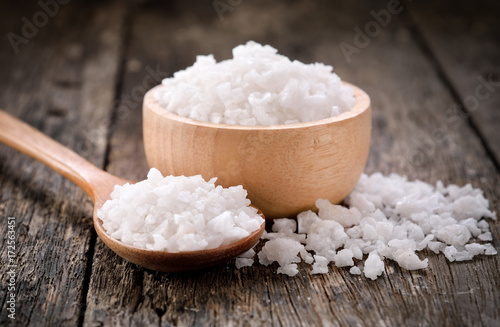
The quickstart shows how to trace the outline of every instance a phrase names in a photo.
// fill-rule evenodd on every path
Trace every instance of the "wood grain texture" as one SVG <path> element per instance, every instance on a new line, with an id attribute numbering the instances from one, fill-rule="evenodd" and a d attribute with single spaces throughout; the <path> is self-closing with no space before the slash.
<path id="1" fill-rule="evenodd" d="M 466 125 L 447 134 L 440 147 L 432 152 L 425 146 L 435 127 L 447 125 L 440 110 L 454 104 L 453 100 L 414 38 L 405 16 L 395 16 L 391 25 L 360 53 L 354 64 L 348 65 L 338 47 L 341 41 L 352 42 L 353 26 L 362 26 L 372 19 L 369 15 L 371 9 L 384 9 L 384 3 L 373 7 L 351 4 L 334 9 L 324 2 L 318 5 L 303 2 L 254 5 L 246 1 L 221 21 L 206 14 L 212 9 L 188 1 L 171 9 L 152 3 L 137 14 L 128 55 L 146 67 L 162 63 L 162 71 L 174 72 L 192 64 L 195 55 L 213 53 L 219 59 L 230 57 L 230 48 L 249 39 L 271 43 L 288 56 L 308 62 L 319 61 L 334 64 L 337 70 L 345 79 L 361 85 L 373 97 L 374 121 L 372 148 L 367 171 L 398 172 L 433 182 L 439 179 L 460 184 L 470 181 L 486 190 L 489 199 L 498 199 L 498 191 L 494 188 L 498 175 L 473 131 Z M 146 271 L 141 272 L 120 262 L 121 270 L 106 274 L 106 257 L 94 264 L 96 280 L 91 282 L 86 323 L 131 325 L 135 324 L 186 325 L 284 325 L 288 326 L 329 325 L 393 326 L 404 325 L 494 325 L 498 318 L 497 300 L 498 258 L 481 258 L 469 263 L 448 264 L 442 256 L 428 254 L 431 268 L 424 271 L 408 272 L 389 262 L 384 277 L 374 282 L 350 275 L 345 270 L 333 268 L 330 274 L 323 276 L 309 276 L 307 267 L 302 267 L 303 274 L 293 278 L 273 274 L 275 267 L 254 267 L 235 272 L 231 265 L 189 275 L 163 275 Z M 128 164 L 119 159 L 120 149 L 127 153 L 140 148 L 141 132 L 131 128 L 140 118 L 140 111 L 134 111 L 133 117 L 118 124 L 115 133 L 119 136 L 111 154 L 110 169 L 126 171 Z M 125 76 L 125 90 L 131 91 L 141 77 L 129 72 Z M 111 308 L 95 298 L 119 298 L 120 304 Z M 98 287 L 116 279 L 120 281 L 114 290 Z M 472 176 L 466 167 L 474 167 L 483 179 Z M 138 158 L 134 161 L 138 167 L 145 167 L 144 158 Z M 493 230 L 498 238 L 498 229 Z"/>
<path id="2" fill-rule="evenodd" d="M 49 20 L 27 43 L 19 45 L 19 53 L 15 54 L 5 35 L 12 31 L 22 36 L 23 16 L 29 20 L 41 9 L 36 2 L 14 4 L 2 3 L 0 61 L 0 106 L 65 145 L 85 156 L 89 161 L 102 166 L 105 156 L 106 134 L 95 136 L 90 143 L 88 132 L 94 129 L 103 128 L 102 121 L 109 116 L 113 98 L 120 42 L 122 11 L 121 6 L 114 4 L 102 6 L 91 5 L 82 7 L 76 2 L 59 7 L 59 13 Z M 15 321 L 7 317 L 8 312 L 3 309 L 6 299 L 6 278 L 1 278 L 0 297 L 1 306 L 0 321 L 1 326 L 36 326 L 77 325 L 81 319 L 82 302 L 86 293 L 85 281 L 88 264 L 89 251 L 93 246 L 92 205 L 88 197 L 79 188 L 44 166 L 0 144 L 0 178 L 1 182 L 0 215 L 3 223 L 8 216 L 15 217 L 17 225 L 16 254 L 17 274 L 16 290 L 17 308 Z M 6 276 L 6 248 L 2 242 L 1 251 L 1 275 Z M 0 225 L 0 233 L 3 241 L 7 224 Z"/>
<path id="3" fill-rule="evenodd" d="M 0 110 L 0 142 L 43 163 L 55 171 L 76 184 L 91 198 L 96 207 L 100 207 L 108 200 L 115 185 L 130 182 L 124 179 L 121 179 L 109 174 L 98 168 L 74 152 L 32 127 L 2 110 Z"/>
<path id="4" fill-rule="evenodd" d="M 458 104 L 462 109 L 457 112 L 461 114 L 455 118 L 454 125 L 466 124 L 468 120 L 472 121 L 473 127 L 477 129 L 486 146 L 496 161 L 498 167 L 500 163 L 500 114 L 500 45 L 497 38 L 500 33 L 500 21 L 498 17 L 500 10 L 500 6 L 498 2 L 489 1 L 481 4 L 482 8 L 477 11 L 471 10 L 470 3 L 463 1 L 456 2 L 444 1 L 435 6 L 427 3 L 415 5 L 418 9 L 410 11 L 412 17 L 416 23 L 418 31 L 422 34 L 423 42 L 428 49 L 429 55 L 435 61 Z"/>
<path id="5" fill-rule="evenodd" d="M 141 128 L 141 97 L 162 78 L 193 64 L 196 55 L 213 53 L 218 60 L 229 58 L 233 47 L 250 39 L 272 45 L 293 59 L 331 64 L 342 78 L 359 86 L 371 96 L 373 111 L 373 127 L 371 147 L 366 172 L 400 173 L 432 183 L 440 179 L 445 183 L 472 184 L 483 189 L 493 208 L 500 213 L 499 172 L 490 156 L 493 150 L 483 131 L 487 123 L 473 117 L 470 125 L 459 105 L 475 86 L 476 74 L 472 70 L 472 80 L 461 80 L 466 73 L 455 73 L 466 65 L 444 64 L 450 56 L 473 66 L 480 55 L 498 47 L 498 41 L 492 38 L 467 50 L 463 58 L 452 39 L 474 38 L 475 32 L 460 25 L 464 10 L 452 4 L 446 8 L 450 15 L 432 15 L 432 6 L 402 1 L 402 13 L 391 15 L 391 20 L 347 61 L 339 46 L 342 41 L 353 45 L 357 27 L 363 30 L 374 18 L 370 11 L 379 12 L 388 8 L 386 2 L 243 1 L 219 17 L 211 2 L 186 1 L 144 2 L 129 5 L 129 16 L 112 2 L 105 8 L 89 6 L 85 19 L 73 19 L 76 30 L 68 29 L 67 35 L 49 34 L 50 24 L 26 46 L 38 47 L 14 57 L 1 49 L 0 54 L 1 74 L 0 106 L 21 117 L 56 139 L 80 152 L 77 145 L 89 139 L 80 131 L 94 122 L 102 122 L 102 129 L 94 130 L 95 142 L 85 156 L 97 165 L 105 162 L 103 149 L 109 146 L 105 167 L 112 173 L 132 180 L 144 179 L 147 171 Z M 429 269 L 409 272 L 388 260 L 384 276 L 374 281 L 351 275 L 344 269 L 331 267 L 329 274 L 311 276 L 307 266 L 299 266 L 301 273 L 293 278 L 275 274 L 276 266 L 255 266 L 236 270 L 232 263 L 196 273 L 164 274 L 140 268 L 121 259 L 97 239 L 91 260 L 86 257 L 90 241 L 90 204 L 76 187 L 10 150 L 1 147 L 1 216 L 19 216 L 20 272 L 20 325 L 76 325 L 79 312 L 83 312 L 82 326 L 228 326 L 497 326 L 500 320 L 500 264 L 498 256 L 480 257 L 469 262 L 448 263 L 442 255 L 424 253 L 429 259 Z M 64 60 L 50 52 L 69 43 L 67 38 L 80 40 L 94 52 L 107 56 Z M 491 4 L 463 7 L 470 11 L 469 24 L 489 29 L 494 22 L 481 21 Z M 94 105 L 80 106 L 80 88 L 56 92 L 60 85 L 79 85 L 90 94 L 105 94 L 85 98 Z M 99 43 L 95 37 L 109 24 L 119 39 L 117 43 Z M 457 20 L 461 35 L 441 33 L 442 21 Z M 67 83 L 41 83 L 55 77 L 54 67 L 62 67 Z M 491 222 L 495 248 L 499 249 L 500 223 Z M 48 118 L 42 119 L 50 103 L 67 111 L 63 117 L 57 109 Z M 20 22 L 11 15 L 0 23 L 9 29 Z M 103 103 L 116 91 L 113 114 Z M 102 12 L 106 22 L 90 24 Z M 86 7 L 75 1 L 68 5 L 75 10 Z M 112 73 L 121 59 L 121 74 Z M 5 297 L 5 284 L 1 284 L 0 301 Z M 32 257 L 34 249 L 44 255 Z M 1 323 L 8 322 L 2 310 Z M 127 21 L 122 30 L 117 22 Z M 29 84 L 19 84 L 28 76 Z M 77 207 L 70 206 L 76 201 L 82 203 Z M 61 270 L 62 262 L 71 262 Z M 88 286 L 84 280 L 88 268 Z M 30 60 L 37 53 L 39 61 Z M 461 84 L 470 86 L 460 91 Z M 110 131 L 108 145 L 105 135 Z"/>

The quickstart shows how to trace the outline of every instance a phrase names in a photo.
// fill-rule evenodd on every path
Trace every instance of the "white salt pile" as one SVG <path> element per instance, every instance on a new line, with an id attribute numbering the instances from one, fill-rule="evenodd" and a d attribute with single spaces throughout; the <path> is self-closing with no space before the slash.
<path id="1" fill-rule="evenodd" d="M 159 88 L 155 94 L 159 104 L 171 112 L 196 120 L 235 125 L 276 125 L 315 121 L 335 116 L 350 109 L 356 102 L 351 88 L 343 85 L 340 78 L 332 72 L 333 68 L 320 63 L 306 64 L 296 61 L 290 61 L 287 57 L 277 54 L 277 50 L 268 45 L 262 46 L 254 41 L 233 48 L 233 59 L 216 63 L 213 55 L 199 56 L 193 66 L 175 73 L 173 78 L 167 78 L 162 81 L 164 88 Z"/>
<path id="2" fill-rule="evenodd" d="M 103 221 L 103 227 L 110 236 L 134 247 L 151 250 L 157 250 L 173 252 L 202 250 L 218 247 L 241 239 L 249 235 L 260 227 L 264 220 L 254 207 L 249 207 L 250 201 L 247 197 L 247 192 L 240 186 L 226 188 L 214 185 L 216 179 L 214 178 L 207 182 L 199 175 L 190 177 L 180 176 L 169 176 L 165 177 L 156 169 L 152 168 L 149 172 L 146 180 L 134 184 L 116 185 L 109 199 L 97 213 L 99 218 Z"/>
<path id="3" fill-rule="evenodd" d="M 355 189 L 346 200 L 348 207 L 332 204 L 326 200 L 317 200 L 318 214 L 308 210 L 299 214 L 296 221 L 292 219 L 279 219 L 274 221 L 273 232 L 263 235 L 268 240 L 258 254 L 259 262 L 266 266 L 276 261 L 279 265 L 278 272 L 292 276 L 298 273 L 297 263 L 303 261 L 312 265 L 311 274 L 328 272 L 328 265 L 332 262 L 338 267 L 351 267 L 349 271 L 353 274 L 363 274 L 368 278 L 375 279 L 384 272 L 384 258 L 396 261 L 401 267 L 409 270 L 422 269 L 428 267 L 428 259 L 421 259 L 416 252 L 427 248 L 436 253 L 443 253 L 449 261 L 459 261 L 470 260 L 478 254 L 495 255 L 498 251 L 489 243 L 483 243 L 492 240 L 488 222 L 482 218 L 496 219 L 496 214 L 489 210 L 489 204 L 481 190 L 472 188 L 470 184 L 463 187 L 452 185 L 446 187 L 439 181 L 435 186 L 419 181 L 409 181 L 404 177 L 396 175 L 384 176 L 378 172 L 370 176 L 363 175 Z M 484 241 L 479 243 L 473 241 Z"/>

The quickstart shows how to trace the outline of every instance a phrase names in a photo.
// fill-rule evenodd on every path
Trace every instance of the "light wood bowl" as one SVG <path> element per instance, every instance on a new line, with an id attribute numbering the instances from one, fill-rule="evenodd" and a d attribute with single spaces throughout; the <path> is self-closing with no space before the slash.
<path id="1" fill-rule="evenodd" d="M 353 89 L 357 102 L 351 110 L 338 116 L 313 122 L 285 125 L 261 126 L 240 126 L 200 122 L 171 113 L 160 106 L 154 96 L 155 89 L 166 86 L 160 85 L 148 91 L 145 96 L 143 108 L 143 125 L 145 152 L 149 166 L 158 168 L 164 175 L 195 175 L 200 174 L 206 179 L 217 177 L 217 184 L 227 187 L 241 184 L 248 191 L 248 195 L 253 204 L 261 210 L 267 218 L 292 217 L 304 210 L 314 209 L 317 198 L 329 199 L 332 203 L 339 203 L 352 191 L 364 169 L 368 157 L 371 132 L 371 109 L 369 96 L 357 87 L 349 84 Z"/>

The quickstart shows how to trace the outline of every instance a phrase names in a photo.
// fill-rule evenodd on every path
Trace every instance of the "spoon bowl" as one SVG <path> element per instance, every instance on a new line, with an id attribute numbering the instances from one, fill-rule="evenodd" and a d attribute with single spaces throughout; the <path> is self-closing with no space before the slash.
<path id="1" fill-rule="evenodd" d="M 149 269 L 164 272 L 183 272 L 197 270 L 214 266 L 228 261 L 247 251 L 257 243 L 264 231 L 265 223 L 262 224 L 260 228 L 241 240 L 219 247 L 210 249 L 194 251 L 171 252 L 141 249 L 123 243 L 109 236 L 102 227 L 102 222 L 96 215 L 96 209 L 94 209 L 94 225 L 97 233 L 104 243 L 117 254 L 129 261 Z"/>
<path id="2" fill-rule="evenodd" d="M 109 236 L 103 228 L 101 219 L 97 216 L 97 211 L 109 199 L 115 185 L 121 185 L 132 182 L 105 172 L 78 155 L 27 124 L 0 110 L 0 142 L 28 155 L 43 163 L 81 187 L 90 197 L 94 203 L 93 222 L 96 232 L 104 243 L 119 256 L 131 262 L 149 269 L 165 272 L 181 272 L 202 269 L 226 262 L 249 250 L 257 243 L 264 231 L 265 223 L 248 236 L 235 242 L 215 248 L 195 251 L 172 252 L 141 249 L 125 244 L 120 241 Z"/>
<path id="3" fill-rule="evenodd" d="M 252 233 L 248 236 L 235 242 L 215 248 L 193 251 L 170 252 L 164 251 L 141 249 L 125 244 L 120 241 L 109 236 L 103 228 L 101 219 L 97 215 L 98 206 L 94 206 L 93 220 L 95 229 L 102 241 L 112 250 L 121 257 L 140 266 L 153 270 L 165 272 L 182 272 L 198 270 L 214 266 L 228 261 L 247 251 L 255 245 L 262 235 L 265 227 L 265 223 L 262 224 L 260 228 Z M 259 209 L 259 214 L 262 214 Z"/>

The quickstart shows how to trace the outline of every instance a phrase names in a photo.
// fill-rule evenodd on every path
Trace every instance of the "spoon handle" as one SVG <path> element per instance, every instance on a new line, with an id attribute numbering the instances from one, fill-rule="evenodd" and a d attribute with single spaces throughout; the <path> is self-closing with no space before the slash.
<path id="1" fill-rule="evenodd" d="M 92 199 L 95 203 L 97 195 L 95 188 L 98 184 L 100 180 L 109 180 L 111 175 L 98 168 L 71 150 L 65 147 L 39 131 L 25 123 L 1 110 L 0 111 L 0 142 L 5 144 L 43 163 L 81 187 Z"/>

